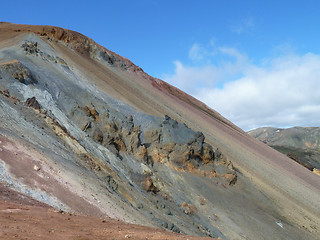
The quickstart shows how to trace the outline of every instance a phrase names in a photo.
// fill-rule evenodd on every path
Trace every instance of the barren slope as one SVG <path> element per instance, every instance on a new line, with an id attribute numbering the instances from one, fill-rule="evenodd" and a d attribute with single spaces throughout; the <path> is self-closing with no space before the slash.
<path id="1" fill-rule="evenodd" d="M 251 137 L 223 117 L 194 98 L 158 79 L 152 78 L 128 60 L 98 45 L 81 34 L 55 27 L 18 25 L 2 23 L 0 27 L 0 87 L 1 145 L 1 180 L 10 184 L 15 189 L 58 208 L 96 216 L 108 216 L 139 224 L 163 227 L 177 232 L 233 239 L 317 239 L 320 231 L 320 182 L 318 177 L 283 155 Z M 19 162 L 24 164 L 18 169 Z"/>
<path id="2" fill-rule="evenodd" d="M 88 240 L 93 239 L 125 239 L 144 240 L 151 239 L 171 239 L 176 240 L 180 239 L 201 240 L 208 240 L 213 238 L 205 238 L 195 237 L 178 234 L 163 230 L 124 223 L 120 221 L 107 218 L 101 218 L 82 215 L 77 215 L 68 213 L 54 209 L 31 198 L 9 189 L 0 182 L 0 238 L 8 240 L 15 239 L 28 239 L 32 240 L 45 239 L 84 239 Z"/>

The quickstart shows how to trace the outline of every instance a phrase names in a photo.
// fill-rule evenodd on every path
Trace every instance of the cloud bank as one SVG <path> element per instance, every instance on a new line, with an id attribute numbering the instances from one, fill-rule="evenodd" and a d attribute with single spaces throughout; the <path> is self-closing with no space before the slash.
<path id="1" fill-rule="evenodd" d="M 216 63 L 207 63 L 201 66 L 188 66 L 179 61 L 174 62 L 175 66 L 175 71 L 173 75 L 164 75 L 164 80 L 176 86 L 192 95 L 205 103 L 212 108 L 217 111 L 243 129 L 248 130 L 259 127 L 266 126 L 280 127 L 303 126 L 319 126 L 320 112 L 320 55 L 309 53 L 303 55 L 291 54 L 280 56 L 270 59 L 266 59 L 259 65 L 251 63 L 250 59 L 245 55 L 233 48 L 222 47 L 217 49 L 215 54 L 210 54 L 202 48 L 194 45 L 190 50 L 189 56 L 194 58 L 194 60 L 216 58 L 223 59 Z"/>

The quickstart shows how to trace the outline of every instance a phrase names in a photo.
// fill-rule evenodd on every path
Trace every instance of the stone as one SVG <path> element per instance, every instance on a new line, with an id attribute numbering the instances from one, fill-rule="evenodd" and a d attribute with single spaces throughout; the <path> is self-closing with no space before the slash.
<path id="1" fill-rule="evenodd" d="M 158 188 L 155 186 L 154 186 L 152 178 L 150 176 L 146 176 L 144 182 L 144 188 L 147 192 L 151 192 L 155 193 L 159 192 Z"/>
<path id="2" fill-rule="evenodd" d="M 226 173 L 220 176 L 222 177 L 226 180 L 228 185 L 233 185 L 235 184 L 237 180 L 237 176 L 236 173 Z"/>
<path id="3" fill-rule="evenodd" d="M 212 237 L 212 235 L 209 229 L 208 228 L 201 225 L 198 225 L 198 229 L 204 234 L 210 237 Z"/>
<path id="4" fill-rule="evenodd" d="M 122 136 L 119 132 L 118 135 L 117 133 L 113 139 L 112 138 L 112 143 L 118 151 L 126 151 L 127 149 L 125 144 L 122 138 Z"/>
<path id="5" fill-rule="evenodd" d="M 38 42 L 36 42 L 26 41 L 21 47 L 23 48 L 26 53 L 26 54 L 31 55 L 38 56 L 38 54 L 40 51 L 38 47 Z"/>
<path id="6" fill-rule="evenodd" d="M 215 152 L 216 159 L 217 158 L 221 158 L 222 156 L 222 155 L 221 151 L 217 148 Z"/>
<path id="7" fill-rule="evenodd" d="M 118 185 L 116 181 L 115 181 L 111 175 L 110 175 L 106 177 L 106 181 L 108 186 L 114 191 L 116 191 L 118 189 Z"/>
<path id="8" fill-rule="evenodd" d="M 158 129 L 157 129 L 150 131 L 146 131 L 144 135 L 145 141 L 149 143 L 160 143 L 161 131 Z"/>
<path id="9" fill-rule="evenodd" d="M 141 145 L 139 136 L 140 134 L 140 132 L 133 131 L 131 132 L 124 130 L 122 132 L 122 137 L 128 150 L 132 153 L 134 153 Z"/>
<path id="10" fill-rule="evenodd" d="M 206 164 L 214 160 L 214 154 L 212 146 L 207 143 L 203 143 L 202 152 L 202 160 L 204 164 Z"/>
<path id="11" fill-rule="evenodd" d="M 92 116 L 91 115 L 91 112 L 88 106 L 84 106 L 86 107 L 83 107 L 83 110 L 88 117 Z"/>
<path id="12" fill-rule="evenodd" d="M 181 207 L 181 208 L 186 215 L 193 215 L 198 213 L 197 209 L 194 205 L 186 203 L 187 202 L 183 202 L 180 207 Z"/>
<path id="13" fill-rule="evenodd" d="M 21 83 L 26 84 L 32 84 L 37 83 L 37 81 L 33 76 L 29 69 L 24 66 L 21 62 L 17 60 L 12 60 L 14 61 L 11 61 L 0 64 L 0 71 L 5 72 L 12 76 L 13 78 L 17 80 Z"/>
<path id="14" fill-rule="evenodd" d="M 34 165 L 33 169 L 36 171 L 42 170 L 40 169 L 42 168 L 37 165 Z"/>
<path id="15" fill-rule="evenodd" d="M 10 90 L 6 89 L 1 93 L 6 97 L 10 97 L 11 96 L 9 91 Z"/>
<path id="16" fill-rule="evenodd" d="M 80 127 L 82 131 L 86 132 L 90 127 L 91 129 L 91 122 L 87 122 L 81 127 Z"/>
<path id="17" fill-rule="evenodd" d="M 82 108 L 82 109 L 84 112 L 88 117 L 92 117 L 95 121 L 96 119 L 97 121 L 99 114 L 95 108 L 92 103 L 90 105 L 92 106 L 87 106 L 87 105 Z"/>
<path id="18" fill-rule="evenodd" d="M 39 103 L 36 99 L 35 97 L 31 97 L 33 98 L 28 98 L 25 103 L 26 103 L 26 105 L 35 109 L 40 110 L 41 108 L 41 107 Z"/>
<path id="19" fill-rule="evenodd" d="M 148 158 L 148 153 L 147 149 L 145 145 L 141 145 L 143 146 L 138 146 L 140 147 L 133 151 L 134 156 L 138 158 L 139 159 L 140 159 L 144 162 L 146 162 Z"/>

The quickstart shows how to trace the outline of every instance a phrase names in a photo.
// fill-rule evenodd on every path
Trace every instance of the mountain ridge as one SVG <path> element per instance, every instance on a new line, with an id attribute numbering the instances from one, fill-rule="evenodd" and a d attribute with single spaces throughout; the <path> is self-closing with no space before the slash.
<path id="1" fill-rule="evenodd" d="M 299 239 L 314 237 L 319 230 L 318 222 L 319 202 L 319 182 L 317 177 L 289 159 L 251 137 L 210 108 L 178 89 L 158 79 L 154 79 L 124 58 L 124 64 L 114 55 L 115 61 L 108 51 L 102 53 L 95 43 L 85 39 L 84 47 L 79 45 L 77 36 L 81 39 L 86 37 L 75 34 L 74 40 L 67 30 L 55 30 L 52 34 L 63 41 L 54 41 L 42 33 L 43 26 L 0 24 L 0 62 L 4 63 L 0 70 L 0 98 L 1 134 L 3 138 L 0 155 L 2 167 L 1 179 L 21 191 L 32 193 L 37 198 L 41 197 L 66 205 L 67 209 L 76 209 L 90 215 L 103 214 L 129 222 L 160 227 L 183 233 L 232 239 L 282 238 Z M 18 154 L 22 168 L 15 168 L 18 164 L 13 154 Z M 74 51 L 69 45 L 72 38 L 74 42 Z M 96 208 L 100 214 L 89 209 Z M 277 226 L 279 220 L 284 228 Z"/>
<path id="2" fill-rule="evenodd" d="M 14 24 L 6 22 L 2 22 L 1 24 L 5 25 L 4 28 L 7 28 L 6 24 L 10 26 L 10 30 L 19 33 L 28 33 L 32 32 L 40 36 L 54 39 L 57 41 L 61 41 L 66 44 L 70 44 L 70 48 L 82 55 L 92 58 L 97 58 L 96 55 L 104 56 L 103 59 L 107 55 L 106 59 L 112 66 L 114 63 L 114 61 L 122 63 L 119 67 L 116 63 L 116 66 L 142 76 L 144 78 L 151 81 L 153 85 L 160 90 L 164 88 L 164 89 L 169 90 L 169 92 L 177 94 L 183 101 L 187 100 L 209 114 L 214 116 L 221 121 L 229 125 L 233 128 L 237 129 L 241 132 L 242 130 L 238 128 L 229 121 L 221 116 L 220 114 L 213 110 L 205 104 L 192 96 L 186 94 L 179 89 L 165 82 L 160 79 L 152 77 L 142 70 L 143 69 L 136 65 L 128 59 L 119 55 L 114 52 L 109 50 L 84 35 L 75 31 L 66 29 L 59 27 L 43 25 L 32 25 L 34 26 L 19 24 Z M 101 51 L 98 54 L 97 51 Z"/>
<path id="3" fill-rule="evenodd" d="M 247 132 L 252 136 L 288 156 L 313 172 L 313 169 L 320 169 L 320 155 L 319 151 L 320 147 L 319 141 L 320 133 L 320 127 L 305 127 L 279 128 L 263 127 L 265 128 L 260 128 Z"/>

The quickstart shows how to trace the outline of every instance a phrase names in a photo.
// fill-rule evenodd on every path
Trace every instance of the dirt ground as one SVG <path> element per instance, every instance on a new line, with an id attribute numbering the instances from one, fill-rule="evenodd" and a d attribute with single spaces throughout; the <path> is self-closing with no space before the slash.
<path id="1" fill-rule="evenodd" d="M 188 236 L 153 228 L 124 223 L 120 221 L 109 219 L 105 219 L 89 216 L 71 214 L 56 210 L 46 205 L 7 188 L 3 183 L 0 183 L 0 239 L 21 239 L 25 240 L 30 239 L 34 240 L 39 239 L 46 239 L 50 240 L 63 239 L 67 239 L 88 240 L 93 239 L 97 240 L 108 239 L 162 239 L 189 240 L 206 239 L 213 239 Z"/>

